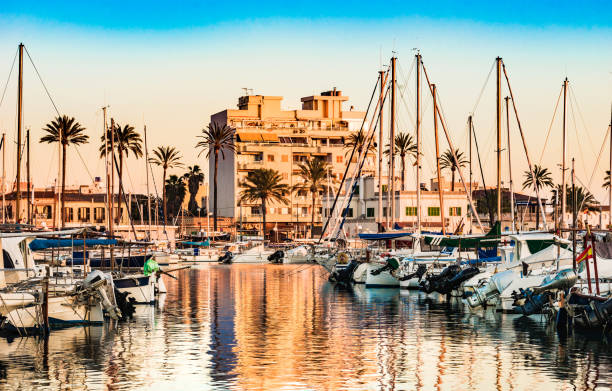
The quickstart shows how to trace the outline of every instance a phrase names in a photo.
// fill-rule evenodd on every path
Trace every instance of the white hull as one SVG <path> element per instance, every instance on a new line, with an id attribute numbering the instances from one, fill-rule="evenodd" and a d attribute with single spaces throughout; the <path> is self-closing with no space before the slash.
<path id="1" fill-rule="evenodd" d="M 127 299 L 129 300 L 133 299 L 136 304 L 150 304 L 155 302 L 155 280 L 154 276 L 145 276 L 142 274 L 138 275 L 131 275 L 114 279 L 115 287 L 121 292 L 128 293 Z"/>
<path id="2" fill-rule="evenodd" d="M 99 303 L 92 306 L 84 304 L 76 305 L 72 297 L 66 296 L 60 297 L 50 297 L 48 303 L 48 312 L 49 324 L 52 326 L 66 326 L 80 324 L 101 323 L 104 321 L 103 312 Z M 9 328 L 30 329 L 39 327 L 39 315 L 40 307 L 32 304 L 31 306 L 17 309 L 12 311 L 6 315 L 6 319 L 4 325 Z"/>
<path id="3" fill-rule="evenodd" d="M 368 263 L 368 267 L 367 272 L 365 283 L 367 287 L 386 287 L 399 288 L 399 280 L 390 274 L 389 271 L 384 271 L 376 275 L 372 275 L 371 272 L 379 269 L 385 265 Z"/>
<path id="4" fill-rule="evenodd" d="M 0 293 L 0 315 L 5 316 L 12 311 L 18 308 L 24 307 L 31 304 L 35 302 L 35 298 L 32 294 L 26 293 L 19 293 L 7 292 L 5 293 Z"/>
<path id="5" fill-rule="evenodd" d="M 232 263 L 267 263 L 268 261 L 267 257 L 273 253 L 270 251 L 264 251 L 264 252 L 252 254 L 241 254 L 234 256 Z"/>

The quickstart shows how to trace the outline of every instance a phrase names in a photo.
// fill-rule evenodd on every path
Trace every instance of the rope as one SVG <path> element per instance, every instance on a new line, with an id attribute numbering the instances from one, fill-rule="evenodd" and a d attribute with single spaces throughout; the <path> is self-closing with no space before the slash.
<path id="1" fill-rule="evenodd" d="M 475 104 L 471 112 L 472 116 L 474 116 L 474 114 L 482 97 L 482 96 L 487 85 L 491 75 L 495 66 L 495 62 L 494 60 L 491 66 L 491 67 L 483 85 L 481 89 Z"/>
<path id="2" fill-rule="evenodd" d="M 5 84 L 3 91 L 2 96 L 0 99 L 0 107 L 2 106 L 2 102 L 3 102 L 10 78 L 12 74 L 17 56 L 18 50 L 17 50 L 14 57 L 10 70 L 9 75 Z"/>
<path id="3" fill-rule="evenodd" d="M 563 88 L 561 88 L 553 113 L 548 129 L 545 141 L 542 150 L 538 163 L 538 165 L 542 165 L 541 164 L 549 138 L 556 114 L 561 97 L 563 92 Z"/>
<path id="4" fill-rule="evenodd" d="M 25 51 L 30 61 L 44 88 L 58 116 L 60 115 L 60 113 L 56 105 L 47 88 L 36 66 L 33 61 L 32 57 L 30 56 L 29 52 L 25 46 L 24 47 Z"/>

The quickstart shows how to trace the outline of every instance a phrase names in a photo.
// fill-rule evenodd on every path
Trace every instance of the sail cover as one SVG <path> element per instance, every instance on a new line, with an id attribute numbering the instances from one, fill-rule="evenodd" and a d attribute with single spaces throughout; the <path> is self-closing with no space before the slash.
<path id="1" fill-rule="evenodd" d="M 496 222 L 492 229 L 486 235 L 450 235 L 446 236 L 440 235 L 424 235 L 425 243 L 429 245 L 433 245 L 443 247 L 455 247 L 463 249 L 473 249 L 497 247 L 501 236 L 501 227 L 499 222 Z"/>

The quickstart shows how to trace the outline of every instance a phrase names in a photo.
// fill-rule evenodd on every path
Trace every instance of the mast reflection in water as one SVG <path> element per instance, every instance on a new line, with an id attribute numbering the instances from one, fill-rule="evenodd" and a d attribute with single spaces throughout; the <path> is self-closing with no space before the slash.
<path id="1" fill-rule="evenodd" d="M 560 340 L 554 329 L 539 320 L 487 312 L 472 315 L 459 311 L 460 303 L 427 297 L 417 292 L 365 288 L 341 289 L 328 283 L 324 271 L 317 266 L 249 265 L 209 265 L 179 272 L 179 280 L 166 280 L 168 294 L 155 306 L 140 306 L 132 321 L 124 324 L 68 329 L 53 332 L 47 342 L 37 338 L 0 339 L 0 389 L 162 389 L 167 390 L 200 389 L 275 390 L 279 389 L 354 390 L 371 389 L 460 390 L 465 389 L 498 390 L 607 389 L 612 381 L 612 348 L 600 340 L 577 335 Z"/>

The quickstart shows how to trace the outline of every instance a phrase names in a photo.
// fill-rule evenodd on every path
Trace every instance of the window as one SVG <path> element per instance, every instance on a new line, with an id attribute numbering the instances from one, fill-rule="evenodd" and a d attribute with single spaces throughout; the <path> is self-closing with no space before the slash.
<path id="1" fill-rule="evenodd" d="M 284 216 L 285 215 L 289 214 L 289 208 L 284 207 L 281 212 Z"/>
<path id="2" fill-rule="evenodd" d="M 287 178 L 288 180 L 288 173 L 282 173 L 282 178 L 286 180 Z"/>
<path id="3" fill-rule="evenodd" d="M 259 154 L 255 154 L 253 159 L 254 159 L 255 162 L 261 162 L 263 159 L 263 153 L 257 153 Z"/>
<path id="4" fill-rule="evenodd" d="M 354 188 L 353 195 L 358 195 L 359 193 L 359 185 L 355 185 Z"/>
<path id="5" fill-rule="evenodd" d="M 449 210 L 449 216 L 461 216 L 461 207 L 450 207 Z"/>
<path id="6" fill-rule="evenodd" d="M 66 222 L 70 222 L 74 221 L 74 217 L 73 208 L 69 207 L 65 207 L 64 210 L 64 214 L 65 220 Z"/>
<path id="7" fill-rule="evenodd" d="M 387 185 L 384 185 L 383 183 L 382 188 L 382 192 L 385 193 L 389 190 L 388 189 Z"/>
<path id="8" fill-rule="evenodd" d="M 50 219 L 52 218 L 52 207 L 48 205 L 43 207 L 43 218 Z"/>
<path id="9" fill-rule="evenodd" d="M 90 216 L 90 208 L 86 207 L 82 207 L 78 208 L 78 218 L 79 222 L 89 222 Z"/>
<path id="10" fill-rule="evenodd" d="M 428 207 L 428 216 L 440 216 L 440 207 Z"/>
<path id="11" fill-rule="evenodd" d="M 260 207 L 258 206 L 252 206 L 251 209 L 251 214 L 254 215 L 260 215 Z"/>
<path id="12" fill-rule="evenodd" d="M 288 162 L 288 155 L 282 155 L 281 157 L 281 161 L 284 162 Z"/>
<path id="13" fill-rule="evenodd" d="M 336 155 L 336 162 L 338 163 L 342 163 L 343 161 L 343 157 L 342 155 L 338 155 L 337 157 Z"/>
<path id="14" fill-rule="evenodd" d="M 302 216 L 308 215 L 308 207 L 301 207 L 301 210 Z"/>
<path id="15" fill-rule="evenodd" d="M 405 211 L 406 216 L 416 216 L 417 214 L 417 208 L 415 207 L 407 207 L 406 206 Z"/>
<path id="16" fill-rule="evenodd" d="M 273 207 L 269 207 L 268 209 L 267 207 L 267 212 L 270 214 L 274 214 L 275 212 L 275 208 Z"/>
<path id="17" fill-rule="evenodd" d="M 95 207 L 94 210 L 94 218 L 95 222 L 101 223 L 99 222 L 104 222 L 105 218 L 105 208 L 101 207 Z"/>
<path id="18" fill-rule="evenodd" d="M 383 216 L 387 216 L 387 207 L 383 207 Z"/>
<path id="19" fill-rule="evenodd" d="M 353 208 L 348 208 L 346 212 L 346 217 L 353 217 Z"/>
<path id="20" fill-rule="evenodd" d="M 375 216 L 373 215 L 375 215 L 374 208 L 367 208 L 366 215 L 366 217 L 370 218 Z"/>
<path id="21" fill-rule="evenodd" d="M 274 162 L 274 155 L 269 154 L 268 156 L 267 154 L 267 161 L 270 162 Z"/>

